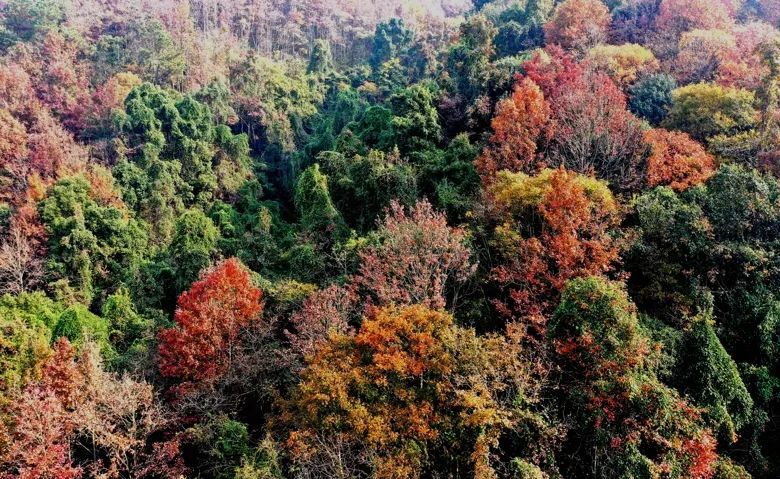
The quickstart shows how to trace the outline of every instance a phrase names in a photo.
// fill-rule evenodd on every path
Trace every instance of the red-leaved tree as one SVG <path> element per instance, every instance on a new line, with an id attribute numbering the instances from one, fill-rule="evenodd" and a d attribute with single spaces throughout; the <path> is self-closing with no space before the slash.
<path id="1" fill-rule="evenodd" d="M 292 350 L 301 357 L 305 357 L 311 354 L 333 334 L 350 334 L 352 330 L 349 322 L 359 317 L 362 312 L 357 295 L 352 287 L 347 287 L 332 285 L 324 289 L 316 291 L 307 298 L 300 309 L 291 316 L 293 331 L 286 331 Z"/>
<path id="2" fill-rule="evenodd" d="M 508 320 L 517 320 L 532 327 L 532 331 L 543 333 L 548 316 L 557 304 L 560 293 L 567 281 L 578 276 L 603 274 L 610 269 L 618 254 L 618 245 L 609 232 L 619 223 L 619 207 L 604 182 L 561 169 L 545 170 L 533 177 L 520 173 L 501 172 L 487 193 L 489 197 L 488 213 L 496 224 L 491 241 L 498 256 L 497 264 L 492 270 L 493 278 L 505 294 L 496 303 L 499 313 Z"/>
<path id="3" fill-rule="evenodd" d="M 234 257 L 223 262 L 204 274 L 201 279 L 179 297 L 175 318 L 176 326 L 162 331 L 159 336 L 159 367 L 164 376 L 175 378 L 188 386 L 195 386 L 199 383 L 216 380 L 229 369 L 240 330 L 259 320 L 263 309 L 262 291 L 252 284 L 249 271 Z"/>
<path id="4" fill-rule="evenodd" d="M 559 48 L 549 48 L 550 60 L 545 62 L 539 54 L 523 65 L 527 77 L 539 86 L 550 106 L 555 129 L 544 155 L 545 163 L 550 166 L 563 166 L 567 169 L 586 174 L 593 174 L 608 181 L 615 187 L 622 190 L 636 189 L 640 184 L 641 172 L 639 168 L 642 132 L 640 122 L 628 109 L 624 94 L 605 73 L 595 71 L 585 62 L 578 62 Z"/>
<path id="5" fill-rule="evenodd" d="M 521 78 L 518 82 L 511 97 L 501 100 L 497 105 L 496 114 L 491 123 L 493 132 L 488 145 L 476 161 L 476 168 L 485 181 L 501 170 L 518 171 L 528 171 L 536 168 L 539 150 L 539 143 L 550 139 L 553 133 L 550 107 L 538 85 L 527 78 Z"/>

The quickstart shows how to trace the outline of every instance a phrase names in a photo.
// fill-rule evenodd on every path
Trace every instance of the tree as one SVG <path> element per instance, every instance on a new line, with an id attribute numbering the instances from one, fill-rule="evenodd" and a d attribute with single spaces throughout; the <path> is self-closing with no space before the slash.
<path id="1" fill-rule="evenodd" d="M 445 211 L 451 224 L 459 224 L 464 221 L 468 213 L 473 206 L 479 189 L 480 180 L 475 167 L 475 160 L 479 152 L 478 146 L 470 141 L 467 134 L 463 133 L 458 135 L 450 141 L 445 150 L 436 149 L 429 151 L 422 155 L 420 180 L 422 195 L 428 197 L 436 208 Z"/>
<path id="2" fill-rule="evenodd" d="M 772 26 L 762 22 L 752 22 L 741 25 L 737 25 L 733 31 L 736 45 L 721 56 L 716 77 L 716 83 L 726 86 L 755 90 L 759 89 L 763 79 L 770 75 L 770 69 L 763 61 L 761 53 L 765 45 L 770 44 L 778 35 L 777 29 Z"/>
<path id="3" fill-rule="evenodd" d="M 495 301 L 501 316 L 507 320 L 518 320 L 530 326 L 537 332 L 543 332 L 549 315 L 557 303 L 558 297 L 566 282 L 574 277 L 601 274 L 609 271 L 618 254 L 618 246 L 609 232 L 618 225 L 619 218 L 618 205 L 609 190 L 603 182 L 561 169 L 541 171 L 536 177 L 520 173 L 500 172 L 487 193 L 490 199 L 489 212 L 492 229 L 491 243 L 499 258 L 491 270 L 492 278 L 502 290 L 502 296 Z"/>
<path id="4" fill-rule="evenodd" d="M 0 40 L 0 51 L 4 51 L 18 42 L 26 42 L 40 37 L 44 32 L 59 25 L 64 19 L 63 7 L 59 3 L 48 0 L 39 0 L 31 2 L 15 0 L 7 3 L 3 6 L 3 36 Z"/>
<path id="5" fill-rule="evenodd" d="M 420 84 L 416 84 L 392 94 L 388 101 L 388 104 L 392 113 L 391 125 L 393 130 L 394 145 L 405 155 L 437 144 L 441 137 L 441 130 L 438 119 L 438 114 L 434 105 L 434 97 L 429 88 Z"/>
<path id="6" fill-rule="evenodd" d="M 544 39 L 543 24 L 548 21 L 554 9 L 554 3 L 548 0 L 531 0 L 525 4 L 524 8 L 518 4 L 502 12 L 497 23 L 498 31 L 494 40 L 497 55 L 500 57 L 511 56 L 543 45 Z"/>
<path id="7" fill-rule="evenodd" d="M 624 44 L 622 45 L 597 45 L 587 51 L 587 59 L 597 70 L 605 72 L 618 86 L 624 89 L 634 84 L 639 78 L 655 72 L 658 68 L 659 64 L 652 51 L 638 44 Z"/>
<path id="8" fill-rule="evenodd" d="M 121 280 L 128 277 L 139 259 L 144 256 L 147 242 L 146 233 L 140 224 L 130 216 L 121 201 L 116 202 L 111 193 L 104 195 L 83 176 L 76 176 L 61 180 L 52 187 L 39 205 L 40 216 L 48 234 L 49 259 L 47 263 L 47 271 L 52 280 L 51 284 L 65 300 L 75 299 L 90 303 L 103 292 L 116 287 Z"/>
<path id="9" fill-rule="evenodd" d="M 650 44 L 655 34 L 655 20 L 659 10 L 659 2 L 652 0 L 636 0 L 627 2 L 610 2 L 613 3 L 618 3 L 612 10 L 612 20 L 609 34 L 611 43 L 615 44 L 628 43 L 632 43 L 646 45 Z"/>
<path id="10" fill-rule="evenodd" d="M 0 408 L 4 408 L 27 386 L 39 378 L 44 363 L 50 354 L 51 328 L 56 322 L 61 312 L 60 306 L 40 292 L 34 293 L 22 293 L 16 296 L 4 295 L 0 298 L 0 351 Z M 5 425 L 6 419 L 11 419 L 11 415 L 7 415 L 0 425 Z"/>
<path id="11" fill-rule="evenodd" d="M 0 468 L 6 467 L 10 477 L 71 478 L 79 477 L 85 471 L 108 478 L 131 477 L 148 477 L 143 471 L 147 462 L 154 459 L 162 468 L 172 458 L 147 453 L 147 446 L 160 445 L 152 436 L 161 432 L 167 425 L 149 384 L 135 381 L 127 376 L 119 377 L 104 370 L 102 361 L 94 344 L 87 342 L 82 345 L 80 354 L 64 337 L 55 343 L 53 353 L 44 366 L 40 380 L 28 387 L 13 405 L 15 416 L 12 432 L 14 441 L 11 450 L 0 458 Z"/>
<path id="12" fill-rule="evenodd" d="M 295 205 L 300 215 L 301 224 L 305 231 L 313 233 L 327 233 L 334 234 L 341 225 L 341 218 L 332 201 L 328 189 L 328 178 L 320 172 L 319 164 L 315 164 L 305 170 L 299 178 L 295 189 Z"/>
<path id="13" fill-rule="evenodd" d="M 423 200 L 407 211 L 397 202 L 392 202 L 378 229 L 379 245 L 371 246 L 360 252 L 360 268 L 353 280 L 354 285 L 367 293 L 371 301 L 380 306 L 391 304 L 421 304 L 434 309 L 443 308 L 448 302 L 451 307 L 457 304 L 457 288 L 473 274 L 475 267 L 471 261 L 464 231 L 447 226 L 445 215 L 434 211 L 429 202 Z"/>
<path id="14" fill-rule="evenodd" d="M 348 335 L 354 332 L 351 325 L 360 317 L 359 299 L 354 288 L 332 285 L 324 289 L 315 291 L 305 299 L 300 309 L 291 316 L 290 320 L 293 331 L 286 331 L 292 351 L 302 358 L 310 357 L 313 353 L 333 335 Z"/>
<path id="15" fill-rule="evenodd" d="M 217 265 L 213 270 L 205 272 L 201 279 L 179 297 L 177 309 L 174 318 L 176 326 L 159 332 L 159 363 L 160 371 L 164 376 L 175 378 L 184 390 L 217 380 L 231 367 L 231 360 L 240 330 L 259 320 L 263 309 L 262 291 L 252 284 L 248 270 L 234 257 Z"/>
<path id="16" fill-rule="evenodd" d="M 387 154 L 376 150 L 371 150 L 365 155 L 357 155 L 351 158 L 334 152 L 325 152 L 318 157 L 324 173 L 329 177 L 329 188 L 333 201 L 349 226 L 353 227 L 360 232 L 365 232 L 376 223 L 377 219 L 394 199 L 404 205 L 413 205 L 417 197 L 417 179 L 416 172 L 408 162 L 401 158 L 397 149 Z"/>
<path id="17" fill-rule="evenodd" d="M 635 114 L 648 121 L 653 125 L 657 125 L 661 123 L 667 115 L 670 108 L 673 102 L 672 93 L 677 87 L 676 81 L 672 76 L 663 73 L 659 73 L 642 78 L 628 89 L 628 94 L 629 100 L 628 105 L 630 110 Z"/>
<path id="18" fill-rule="evenodd" d="M 492 104 L 486 92 L 493 82 L 495 71 L 490 62 L 491 58 L 495 54 L 494 39 L 497 31 L 493 24 L 482 13 L 470 17 L 459 26 L 460 33 L 459 42 L 451 47 L 448 51 L 446 69 L 452 80 L 452 101 L 456 103 L 451 121 L 462 122 L 464 118 L 469 120 L 472 124 L 479 125 L 482 121 L 489 120 L 492 110 Z"/>
<path id="19" fill-rule="evenodd" d="M 572 409 L 576 426 L 565 449 L 580 450 L 589 460 L 574 460 L 564 468 L 571 475 L 590 477 L 617 476 L 650 476 L 663 473 L 672 477 L 711 478 L 717 457 L 715 440 L 702 423 L 699 411 L 691 406 L 674 391 L 658 381 L 652 370 L 652 346 L 640 331 L 635 309 L 619 285 L 598 278 L 579 278 L 568 283 L 551 322 L 548 336 L 561 372 L 560 392 Z"/>
<path id="20" fill-rule="evenodd" d="M 259 55 L 251 55 L 230 64 L 229 80 L 233 107 L 238 115 L 241 130 L 247 133 L 250 146 L 256 151 L 261 152 L 268 157 L 274 149 L 280 150 L 282 157 L 294 150 L 297 141 L 304 136 L 303 122 L 316 114 L 318 106 L 323 102 L 322 92 L 309 82 L 307 77 L 286 68 L 281 64 Z M 292 171 L 280 170 L 285 182 L 290 180 Z M 284 165 L 267 162 L 273 167 L 281 169 Z"/>
<path id="21" fill-rule="evenodd" d="M 557 6 L 550 20 L 544 25 L 545 41 L 548 45 L 556 44 L 568 50 L 572 50 L 578 54 L 583 54 L 591 47 L 602 42 L 605 38 L 610 24 L 610 14 L 608 8 L 599 0 L 567 0 Z"/>
<path id="22" fill-rule="evenodd" d="M 556 129 L 548 156 L 550 166 L 563 165 L 568 169 L 584 173 L 595 172 L 598 177 L 609 181 L 620 189 L 631 189 L 637 181 L 637 145 L 640 141 L 641 132 L 638 121 L 626 108 L 625 97 L 606 75 L 598 73 L 584 76 L 559 95 L 550 99 L 555 118 Z"/>
<path id="23" fill-rule="evenodd" d="M 210 264 L 215 255 L 219 233 L 212 221 L 200 209 L 190 209 L 180 216 L 176 222 L 175 231 L 168 250 L 176 277 L 177 288 L 181 291 L 188 287 L 198 276 L 200 272 Z"/>
<path id="24" fill-rule="evenodd" d="M 170 239 L 175 219 L 186 207 L 198 204 L 205 205 L 217 195 L 235 194 L 237 189 L 249 175 L 249 145 L 247 135 L 234 135 L 226 125 L 216 125 L 210 107 L 191 96 L 186 96 L 146 83 L 132 89 L 125 101 L 125 111 L 117 115 L 116 124 L 117 133 L 130 155 L 114 172 L 126 203 L 152 225 L 152 239 L 155 244 L 166 245 Z"/>
<path id="25" fill-rule="evenodd" d="M 645 132 L 644 139 L 649 148 L 649 155 L 647 159 L 647 185 L 651 187 L 663 185 L 679 191 L 704 182 L 714 172 L 714 160 L 701 145 L 690 138 L 686 133 L 672 132 L 662 129 L 652 129 Z"/>
<path id="26" fill-rule="evenodd" d="M 737 441 L 738 435 L 749 423 L 753 412 L 753 401 L 740 375 L 736 364 L 722 345 L 715 332 L 710 311 L 695 319 L 685 341 L 678 364 L 685 369 L 676 379 L 679 389 L 700 407 L 704 408 L 703 418 L 723 443 L 730 444 Z"/>
<path id="27" fill-rule="evenodd" d="M 39 388 L 30 388 L 14 406 L 13 413 L 17 421 L 10 449 L 0 456 L 0 470 L 10 477 L 21 479 L 76 479 L 82 477 L 83 470 L 71 463 L 71 447 L 69 442 L 72 427 L 67 419 L 67 413 L 58 399 L 52 392 Z"/>
<path id="28" fill-rule="evenodd" d="M 117 362 L 113 365 L 117 370 L 128 369 L 139 372 L 149 366 L 147 357 L 152 340 L 152 324 L 150 320 L 137 313 L 129 291 L 123 287 L 113 294 L 107 297 L 101 309 L 101 316 L 108 325 L 108 338 L 118 354 Z"/>
<path id="29" fill-rule="evenodd" d="M 387 21 L 377 24 L 372 47 L 369 63 L 376 72 L 380 65 L 391 59 L 401 56 L 410 46 L 414 38 L 414 33 L 405 26 L 403 19 L 393 18 Z"/>
<path id="30" fill-rule="evenodd" d="M 160 436 L 170 425 L 155 397 L 152 385 L 142 381 L 137 381 L 128 376 L 118 376 L 105 370 L 95 347 L 88 345 L 82 351 L 76 364 L 78 373 L 74 386 L 78 391 L 78 399 L 71 418 L 76 434 L 75 447 L 88 451 L 93 462 L 92 467 L 109 478 L 132 476 L 146 477 L 143 471 L 146 462 L 153 461 L 161 468 L 177 460 L 159 454 L 149 453 L 146 447 L 160 445 Z"/>
<path id="31" fill-rule="evenodd" d="M 708 30 L 713 29 L 727 29 L 733 22 L 725 1 L 718 0 L 713 2 L 702 0 L 661 0 L 658 15 L 655 20 L 655 26 L 663 35 L 673 38 L 675 42 L 679 36 L 684 32 L 696 29 Z"/>
<path id="32" fill-rule="evenodd" d="M 52 339 L 65 338 L 75 346 L 80 347 L 88 342 L 94 342 L 98 344 L 103 354 L 107 356 L 112 357 L 115 353 L 109 342 L 109 334 L 108 323 L 98 316 L 92 313 L 82 305 L 75 304 L 62 312 L 52 329 Z"/>
<path id="33" fill-rule="evenodd" d="M 455 327 L 451 315 L 419 306 L 382 308 L 363 320 L 360 329 L 354 337 L 335 334 L 311 357 L 301 375 L 301 381 L 289 399 L 283 403 L 282 423 L 290 429 L 286 443 L 296 464 L 307 474 L 320 474 L 341 478 L 369 475 L 379 478 L 412 478 L 436 471 L 449 474 L 465 471 L 477 478 L 495 477 L 493 455 L 502 432 L 514 427 L 529 427 L 530 441 L 534 435 L 534 421 L 543 421 L 529 409 L 511 401 L 516 397 L 534 398 L 538 390 L 526 374 L 529 366 L 520 359 L 518 344 L 501 336 L 478 337 L 471 331 Z M 537 458 L 529 453 L 524 458 L 531 463 Z M 525 454 L 526 450 L 518 448 L 512 454 Z"/>
<path id="34" fill-rule="evenodd" d="M 329 43 L 323 40 L 318 40 L 313 46 L 307 67 L 307 73 L 312 74 L 325 75 L 329 73 L 333 70 L 333 59 Z"/>
<path id="35" fill-rule="evenodd" d="M 133 19 L 128 22 L 126 35 L 119 36 L 105 35 L 98 44 L 98 48 L 95 53 L 96 63 L 104 67 L 113 66 L 116 71 L 111 71 L 111 74 L 130 68 L 145 80 L 151 83 L 165 87 L 181 89 L 185 81 L 186 61 L 181 43 L 177 44 L 166 25 L 157 18 L 150 16 L 145 18 Z"/>
<path id="36" fill-rule="evenodd" d="M 550 62 L 544 62 L 539 54 L 523 65 L 527 76 L 539 86 L 550 106 L 555 127 L 555 132 L 545 153 L 546 164 L 550 166 L 563 166 L 567 169 L 586 174 L 595 174 L 599 178 L 607 180 L 616 188 L 622 190 L 636 189 L 641 177 L 639 161 L 642 134 L 639 121 L 626 108 L 626 100 L 624 95 L 606 74 L 593 71 L 578 63 L 569 55 L 558 48 L 552 48 Z"/>
<path id="37" fill-rule="evenodd" d="M 12 223 L 8 235 L 0 245 L 0 291 L 16 295 L 28 291 L 41 284 L 44 272 L 43 261 L 34 250 L 31 239 L 22 231 L 20 226 Z"/>
<path id="38" fill-rule="evenodd" d="M 531 79 L 525 78 L 517 83 L 511 97 L 500 101 L 496 108 L 496 114 L 491 123 L 493 132 L 488 145 L 476 161 L 476 167 L 485 182 L 500 171 L 505 170 L 516 172 L 524 172 L 533 171 L 538 165 L 538 153 L 541 146 L 553 136 L 554 126 L 551 120 L 551 110 L 540 88 Z"/>
<path id="39" fill-rule="evenodd" d="M 698 141 L 705 141 L 717 135 L 732 135 L 752 129 L 758 121 L 757 112 L 754 107 L 755 99 L 753 92 L 706 83 L 699 83 L 678 88 L 672 92 L 673 103 L 668 115 L 662 125 L 670 129 L 677 129 L 685 132 Z"/>
<path id="40" fill-rule="evenodd" d="M 680 84 L 704 82 L 713 80 L 721 63 L 728 52 L 736 47 L 734 36 L 723 30 L 693 30 L 682 34 L 678 46 L 678 52 L 673 67 L 673 73 Z"/>
<path id="41" fill-rule="evenodd" d="M 776 179 L 736 165 L 724 165 L 704 184 L 677 194 L 667 188 L 658 188 L 638 198 L 635 212 L 640 234 L 625 256 L 626 268 L 630 272 L 629 287 L 641 310 L 679 328 L 691 328 L 691 319 L 711 307 L 717 314 L 717 335 L 727 353 L 740 366 L 740 375 L 755 404 L 750 425 L 743 424 L 736 449 L 751 450 L 751 456 L 744 459 L 747 466 L 759 472 L 765 466 L 770 449 L 762 436 L 764 417 L 762 412 L 773 406 L 764 392 L 769 392 L 776 377 L 772 372 L 777 366 L 777 335 L 773 333 L 779 316 L 776 259 L 768 252 L 780 215 L 776 199 L 780 191 Z M 733 396 L 722 387 L 733 388 L 735 383 L 729 379 L 728 368 L 715 348 L 706 355 L 714 360 L 707 367 L 721 369 L 718 375 L 731 386 L 720 386 L 717 381 L 703 386 L 703 405 L 718 406 L 722 398 Z M 730 441 L 727 422 L 722 414 L 717 420 L 719 431 Z M 739 417 L 744 401 L 734 396 L 738 400 L 726 411 Z M 698 380 L 713 376 L 699 365 Z M 698 384 L 692 381 L 681 386 Z"/>

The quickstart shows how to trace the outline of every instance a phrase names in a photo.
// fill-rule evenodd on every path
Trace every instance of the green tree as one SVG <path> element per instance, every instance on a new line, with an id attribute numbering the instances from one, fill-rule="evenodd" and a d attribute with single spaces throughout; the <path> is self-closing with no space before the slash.
<path id="1" fill-rule="evenodd" d="M 103 320 L 108 323 L 109 332 L 108 337 L 110 342 L 116 350 L 119 356 L 116 362 L 116 367 L 138 370 L 142 370 L 148 355 L 152 336 L 152 325 L 151 321 L 137 313 L 131 297 L 126 288 L 120 288 L 117 292 L 109 296 L 104 303 L 101 312 Z"/>
<path id="2" fill-rule="evenodd" d="M 100 198 L 94 188 L 81 175 L 61 180 L 51 188 L 39 206 L 40 215 L 49 237 L 49 253 L 47 268 L 52 286 L 63 298 L 82 301 L 88 304 L 105 292 L 116 288 L 122 280 L 132 275 L 133 270 L 146 251 L 147 235 L 141 224 L 135 220 L 121 204 L 115 205 Z"/>
<path id="3" fill-rule="evenodd" d="M 333 62 L 332 55 L 329 43 L 324 40 L 317 40 L 312 48 L 307 69 L 307 73 L 311 74 L 324 75 L 332 71 L 333 69 Z"/>
<path id="4" fill-rule="evenodd" d="M 391 123 L 393 130 L 395 144 L 404 155 L 414 151 L 436 145 L 441 137 L 441 130 L 438 120 L 438 114 L 434 104 L 434 98 L 429 88 L 421 84 L 417 84 L 399 91 L 391 96 L 388 101 L 392 115 Z"/>
<path id="5" fill-rule="evenodd" d="M 393 18 L 385 22 L 379 23 L 376 27 L 369 63 L 376 73 L 382 64 L 394 58 L 396 58 L 404 54 L 411 44 L 414 38 L 413 32 L 405 26 L 404 21 L 398 18 Z"/>
<path id="6" fill-rule="evenodd" d="M 184 212 L 176 221 L 175 230 L 168 252 L 175 277 L 178 291 L 182 291 L 189 287 L 198 277 L 201 270 L 210 265 L 215 256 L 219 233 L 212 220 L 199 209 L 191 209 Z"/>
<path id="7" fill-rule="evenodd" d="M 629 88 L 628 95 L 629 100 L 628 105 L 630 110 L 640 117 L 645 119 L 653 125 L 658 125 L 665 119 L 673 102 L 672 93 L 677 87 L 677 83 L 671 75 L 665 74 L 654 74 L 641 79 Z"/>
<path id="8" fill-rule="evenodd" d="M 305 231 L 313 233 L 335 233 L 340 226 L 341 218 L 332 201 L 328 189 L 328 178 L 320 171 L 319 164 L 315 164 L 305 170 L 298 180 L 295 192 L 295 205 L 300 217 L 301 226 Z"/>
<path id="9" fill-rule="evenodd" d="M 753 401 L 744 384 L 735 363 L 723 347 L 714 331 L 711 313 L 707 312 L 695 320 L 685 339 L 679 362 L 682 371 L 675 378 L 682 393 L 690 397 L 696 405 L 705 409 L 704 418 L 725 444 L 736 442 L 739 432 L 750 422 L 753 406 Z"/>
<path id="10" fill-rule="evenodd" d="M 761 384 L 768 385 L 778 381 L 780 302 L 778 259 L 775 254 L 777 233 L 780 229 L 780 185 L 775 178 L 735 165 L 724 165 L 706 183 L 677 194 L 665 188 L 656 189 L 641 196 L 636 203 L 636 218 L 640 234 L 625 256 L 630 291 L 642 310 L 677 328 L 686 329 L 692 326 L 689 319 L 706 310 L 711 300 L 716 316 L 716 333 L 728 355 L 717 354 L 715 346 L 706 354 L 715 358 L 710 366 L 722 369 L 717 373 L 723 382 L 714 381 L 699 388 L 702 400 L 712 405 L 723 434 L 728 437 L 729 418 L 742 433 L 735 448 L 751 451 L 744 463 L 757 473 L 777 460 L 772 446 L 775 436 L 761 429 L 767 415 L 777 404 L 776 396 L 763 394 Z M 726 364 L 727 355 L 740 365 L 741 376 L 755 404 L 748 422 L 744 419 L 747 400 L 738 390 Z M 699 344 L 707 345 L 705 331 L 699 331 Z M 721 406 L 725 406 L 729 416 L 724 418 Z"/>
<path id="11" fill-rule="evenodd" d="M 374 225 L 378 217 L 394 198 L 404 205 L 409 206 L 415 203 L 417 196 L 417 178 L 415 170 L 406 162 L 402 160 L 397 150 L 388 154 L 372 149 L 367 155 L 357 155 L 352 158 L 333 152 L 325 152 L 319 156 L 323 171 L 327 174 L 333 201 L 349 226 L 353 227 L 362 232 L 366 231 Z"/>
<path id="12" fill-rule="evenodd" d="M 88 343 L 93 342 L 99 346 L 101 354 L 105 359 L 115 359 L 116 353 L 109 340 L 109 325 L 107 321 L 92 313 L 83 305 L 75 304 L 63 311 L 52 329 L 52 342 L 64 336 L 75 346 L 80 347 Z"/>
<path id="13" fill-rule="evenodd" d="M 750 91 L 707 83 L 698 83 L 674 89 L 672 93 L 672 105 L 662 125 L 670 129 L 676 129 L 686 132 L 699 141 L 705 141 L 717 135 L 723 135 L 730 136 L 753 129 L 758 123 L 758 114 L 755 108 L 755 94 Z"/>
<path id="14" fill-rule="evenodd" d="M 420 164 L 421 176 L 420 180 L 422 193 L 429 198 L 437 208 L 445 210 L 451 223 L 457 224 L 464 220 L 466 214 L 471 208 L 479 190 L 480 182 L 479 177 L 474 166 L 474 162 L 479 152 L 478 146 L 470 142 L 467 134 L 463 133 L 458 135 L 448 144 L 446 149 L 437 149 L 429 150 L 419 153 L 420 158 L 414 161 Z"/>
<path id="15" fill-rule="evenodd" d="M 449 50 L 447 57 L 447 69 L 453 79 L 456 91 L 464 97 L 467 103 L 474 101 L 483 91 L 488 82 L 488 77 L 491 71 L 490 60 L 494 53 L 493 40 L 497 32 L 492 23 L 483 15 L 475 15 L 463 23 L 460 27 L 460 41 Z"/>
<path id="16" fill-rule="evenodd" d="M 10 398 L 21 391 L 28 383 L 38 378 L 41 366 L 50 353 L 51 328 L 55 325 L 62 310 L 61 306 L 41 293 L 24 293 L 18 296 L 5 295 L 0 298 L 0 410 L 6 407 Z"/>
<path id="17" fill-rule="evenodd" d="M 152 239 L 155 244 L 164 245 L 170 240 L 173 222 L 186 206 L 197 204 L 204 205 L 211 201 L 215 195 L 233 194 L 250 175 L 249 146 L 246 135 L 233 135 L 228 127 L 216 124 L 209 107 L 190 96 L 186 96 L 146 83 L 132 90 L 125 102 L 125 112 L 117 115 L 117 130 L 123 145 L 136 153 L 126 160 L 121 159 L 114 172 L 127 203 L 152 225 Z"/>
<path id="18" fill-rule="evenodd" d="M 65 19 L 63 4 L 55 0 L 12 0 L 0 6 L 0 14 L 2 18 L 0 22 L 0 52 L 3 52 L 13 45 L 18 42 L 27 42 L 41 38 L 48 29 L 57 28 Z"/>

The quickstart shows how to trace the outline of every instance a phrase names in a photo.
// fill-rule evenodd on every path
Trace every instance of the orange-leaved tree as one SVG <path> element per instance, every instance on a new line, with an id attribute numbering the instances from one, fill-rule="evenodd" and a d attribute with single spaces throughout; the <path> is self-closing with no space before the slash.
<path id="1" fill-rule="evenodd" d="M 487 182 L 499 171 L 503 170 L 528 172 L 538 166 L 540 144 L 551 137 L 553 133 L 553 125 L 551 121 L 551 110 L 539 86 L 528 78 L 520 78 L 516 85 L 512 96 L 500 101 L 496 108 L 496 114 L 491 123 L 493 133 L 488 144 L 475 163 L 477 170 L 483 178 L 483 182 Z"/>
<path id="2" fill-rule="evenodd" d="M 504 432 L 524 430 L 535 450 L 513 449 L 512 455 L 527 461 L 529 468 L 544 455 L 544 441 L 534 435 L 537 428 L 546 429 L 545 421 L 531 409 L 539 393 L 539 383 L 532 378 L 529 365 L 521 359 L 519 341 L 508 335 L 477 336 L 473 331 L 456 326 L 451 315 L 418 305 L 376 309 L 363 322 L 356 336 L 335 334 L 311 357 L 291 398 L 283 403 L 282 425 L 288 430 L 287 443 L 293 461 L 304 470 L 317 470 L 324 476 L 340 478 L 371 476 L 380 479 L 400 479 L 421 477 L 434 471 L 453 476 L 469 471 L 469 476 L 481 479 L 493 478 L 499 440 Z"/>
<path id="3" fill-rule="evenodd" d="M 714 171 L 714 161 L 711 155 L 705 150 L 703 146 L 694 140 L 686 133 L 670 131 L 662 129 L 652 129 L 645 132 L 644 140 L 650 150 L 647 160 L 646 180 L 649 187 L 662 186 L 668 186 L 675 190 L 680 191 L 704 182 Z"/>
<path id="4" fill-rule="evenodd" d="M 499 312 L 508 319 L 519 320 L 534 326 L 537 332 L 543 332 L 546 319 L 556 305 L 561 291 L 568 280 L 578 276 L 602 274 L 610 270 L 618 255 L 618 245 L 611 232 L 619 223 L 619 206 L 604 182 L 560 168 L 555 170 L 546 169 L 536 176 L 530 176 L 520 173 L 501 172 L 488 192 L 488 214 L 494 224 L 491 243 L 497 255 L 497 261 L 492 269 L 492 276 L 501 289 L 502 297 L 496 300 Z"/>
<path id="5" fill-rule="evenodd" d="M 551 20 L 544 25 L 544 35 L 546 43 L 559 45 L 566 49 L 575 51 L 582 54 L 589 48 L 600 43 L 606 38 L 611 19 L 607 6 L 601 0 L 567 0 L 558 5 Z"/>

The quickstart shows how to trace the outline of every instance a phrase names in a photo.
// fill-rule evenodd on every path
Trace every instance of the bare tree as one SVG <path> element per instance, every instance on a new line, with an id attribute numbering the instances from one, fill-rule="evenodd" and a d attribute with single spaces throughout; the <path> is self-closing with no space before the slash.
<path id="1" fill-rule="evenodd" d="M 39 284 L 43 276 L 43 261 L 36 253 L 30 240 L 18 225 L 12 224 L 8 235 L 0 246 L 0 292 L 14 294 L 18 294 L 29 290 Z"/>

